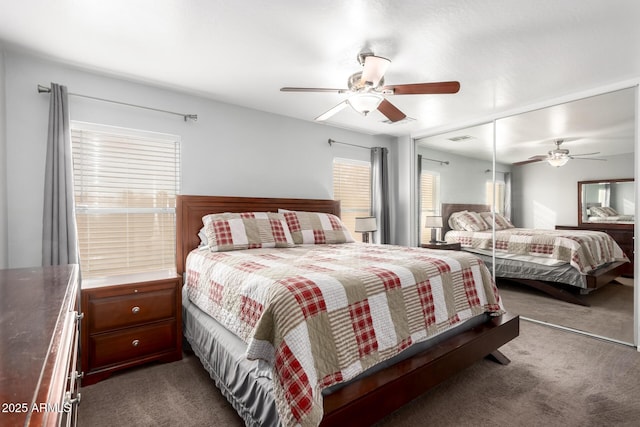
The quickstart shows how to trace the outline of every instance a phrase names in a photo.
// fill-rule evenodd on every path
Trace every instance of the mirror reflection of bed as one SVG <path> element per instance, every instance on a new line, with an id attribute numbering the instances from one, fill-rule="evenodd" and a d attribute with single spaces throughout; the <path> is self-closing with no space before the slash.
<path id="1" fill-rule="evenodd" d="M 629 263 L 621 248 L 608 234 L 591 230 L 572 229 L 558 230 L 531 229 L 515 227 L 502 215 L 492 213 L 490 205 L 476 204 L 444 204 L 442 208 L 444 239 L 450 243 L 460 243 L 463 249 L 481 258 L 495 272 L 496 282 L 506 306 L 525 317 L 628 343 L 633 340 L 633 278 L 624 278 L 622 274 Z M 570 261 L 583 259 L 595 242 L 596 246 L 613 248 L 611 253 L 590 254 L 599 265 L 595 270 Z M 461 217 L 476 224 L 485 221 L 486 228 L 475 231 L 465 225 Z M 489 224 L 495 220 L 495 235 Z M 496 248 L 494 259 L 492 248 L 494 240 Z"/>
<path id="2" fill-rule="evenodd" d="M 633 229 L 635 208 L 635 184 L 633 178 L 622 178 L 618 179 L 603 179 L 584 181 L 578 182 L 579 210 L 578 225 L 587 224 L 603 224 L 620 225 L 624 229 Z"/>
<path id="3" fill-rule="evenodd" d="M 491 122 L 422 137 L 416 140 L 416 151 L 422 160 L 417 170 L 433 175 L 439 190 L 434 206 L 426 206 L 421 202 L 426 196 L 420 195 L 421 243 L 427 242 L 423 217 L 427 215 L 442 215 L 442 204 L 492 204 L 491 190 L 495 192 L 495 204 L 502 197 L 502 210 L 516 226 L 538 229 L 563 230 L 597 229 L 611 234 L 633 261 L 633 239 L 636 217 L 628 217 L 635 211 L 635 184 L 632 178 L 635 174 L 635 88 L 627 88 L 496 119 Z M 627 263 L 625 272 L 616 276 L 616 271 L 598 279 L 596 289 L 585 294 L 573 286 L 559 288 L 566 293 L 571 293 L 586 306 L 565 302 L 535 287 L 501 279 L 498 283 L 506 306 L 526 318 L 626 343 L 634 343 L 634 295 L 633 263 Z M 608 197 L 620 220 L 615 223 L 585 216 L 588 212 L 581 212 L 578 183 L 621 181 L 621 186 L 634 188 L 630 193 L 622 187 L 617 195 L 611 192 Z M 544 153 L 553 148 L 552 140 L 557 137 L 565 137 L 562 147 L 570 150 L 571 154 L 596 153 L 590 160 L 570 159 L 563 167 L 553 167 L 544 160 L 526 162 L 530 156 Z M 423 179 L 419 173 L 420 191 L 426 194 Z M 607 196 L 601 189 L 595 190 L 600 192 L 600 206 Z M 449 161 L 445 166 L 428 159 Z M 583 191 L 594 192 L 590 186 Z M 536 148 L 532 154 L 525 150 Z M 519 159 L 513 159 L 519 150 Z M 506 181 L 510 189 L 505 192 Z"/>

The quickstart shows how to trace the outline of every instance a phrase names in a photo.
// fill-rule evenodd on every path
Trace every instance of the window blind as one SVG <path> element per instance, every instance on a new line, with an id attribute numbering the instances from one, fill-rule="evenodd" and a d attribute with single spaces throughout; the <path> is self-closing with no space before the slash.
<path id="1" fill-rule="evenodd" d="M 486 181 L 486 205 L 492 205 L 495 201 L 495 212 L 502 214 L 504 213 L 505 198 L 505 194 L 506 186 L 504 181 L 500 181 L 496 180 L 495 185 L 495 199 L 494 196 L 494 188 L 493 181 Z"/>
<path id="2" fill-rule="evenodd" d="M 437 207 L 439 206 L 439 175 L 430 171 L 422 170 L 420 177 L 421 182 L 420 183 L 421 212 L 420 219 L 420 241 L 422 244 L 431 240 L 431 228 L 425 228 L 426 216 L 435 216 L 439 214 Z"/>
<path id="3" fill-rule="evenodd" d="M 334 199 L 341 201 L 341 217 L 343 222 L 353 236 L 357 239 L 357 234 L 355 231 L 355 217 L 370 216 L 371 204 L 371 166 L 369 162 L 360 161 L 340 158 L 335 158 L 333 164 L 333 177 Z"/>
<path id="4" fill-rule="evenodd" d="M 74 171 L 74 192 L 79 241 L 81 269 L 83 278 L 101 278 L 129 274 L 175 269 L 175 202 L 180 183 L 180 140 L 177 136 L 74 122 L 71 128 Z"/>

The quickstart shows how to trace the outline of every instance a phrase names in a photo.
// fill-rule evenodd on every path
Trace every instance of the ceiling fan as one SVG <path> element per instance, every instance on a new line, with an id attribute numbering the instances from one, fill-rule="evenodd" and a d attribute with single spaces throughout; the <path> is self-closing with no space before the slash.
<path id="1" fill-rule="evenodd" d="M 385 58 L 376 56 L 372 53 L 359 53 L 358 62 L 363 66 L 363 70 L 352 74 L 347 81 L 347 89 L 294 87 L 281 87 L 281 92 L 320 92 L 349 94 L 349 97 L 314 119 L 318 121 L 326 120 L 347 106 L 351 106 L 356 112 L 366 116 L 372 111 L 377 109 L 392 122 L 396 122 L 406 119 L 406 115 L 385 98 L 388 95 L 439 94 L 448 94 L 457 93 L 460 88 L 459 82 L 455 81 L 393 85 L 384 85 L 384 75 L 391 61 Z"/>
<path id="2" fill-rule="evenodd" d="M 568 149 L 559 148 L 564 141 L 564 139 L 558 139 L 553 142 L 557 145 L 554 150 L 550 150 L 547 155 L 538 155 L 530 157 L 528 160 L 520 162 L 514 163 L 514 165 L 519 165 L 541 161 L 547 161 L 551 166 L 558 167 L 565 165 L 570 159 L 606 161 L 606 159 L 598 158 L 582 157 L 586 156 L 596 155 L 600 152 L 587 153 L 571 155 Z"/>

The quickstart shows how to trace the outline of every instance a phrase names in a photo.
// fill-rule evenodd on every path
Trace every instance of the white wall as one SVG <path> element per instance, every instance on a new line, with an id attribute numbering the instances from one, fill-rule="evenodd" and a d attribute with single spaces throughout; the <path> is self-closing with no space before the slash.
<path id="1" fill-rule="evenodd" d="M 486 183 L 493 181 L 492 162 L 457 155 L 447 152 L 440 151 L 418 146 L 416 154 L 421 154 L 426 158 L 450 162 L 447 165 L 423 159 L 423 168 L 440 174 L 440 200 L 443 203 L 486 204 Z M 495 169 L 499 172 L 507 172 L 511 169 L 509 165 L 497 164 Z"/>
<path id="2" fill-rule="evenodd" d="M 4 51 L 0 44 L 0 269 L 7 268 L 8 264 L 7 226 L 7 204 L 6 200 L 7 182 L 6 142 L 5 85 L 5 70 Z"/>
<path id="3" fill-rule="evenodd" d="M 369 159 L 369 150 L 327 143 L 328 138 L 368 147 L 384 146 L 390 149 L 391 188 L 397 187 L 398 161 L 395 139 L 387 136 L 372 136 L 231 105 L 192 95 L 75 68 L 7 49 L 4 57 L 6 85 L 6 166 L 7 195 L 0 199 L 0 207 L 6 206 L 8 229 L 6 240 L 8 247 L 8 267 L 40 266 L 41 254 L 42 212 L 49 96 L 37 93 L 37 85 L 53 82 L 66 85 L 71 92 L 180 112 L 198 114 L 198 122 L 184 122 L 181 117 L 70 96 L 70 119 L 175 134 L 182 136 L 182 194 L 277 197 L 332 198 L 332 161 L 334 156 Z"/>
<path id="4" fill-rule="evenodd" d="M 579 160 L 571 160 L 564 166 L 558 168 L 552 167 L 545 162 L 532 163 L 513 168 L 512 192 L 513 208 L 513 222 L 517 227 L 554 229 L 556 225 L 577 225 L 578 217 L 578 181 L 602 179 L 634 178 L 634 158 L 633 154 L 606 157 L 607 161 Z"/>

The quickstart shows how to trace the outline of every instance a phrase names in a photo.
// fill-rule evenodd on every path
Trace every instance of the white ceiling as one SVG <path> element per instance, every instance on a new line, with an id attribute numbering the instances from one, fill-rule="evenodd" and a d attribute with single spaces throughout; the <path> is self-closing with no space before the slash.
<path id="1" fill-rule="evenodd" d="M 555 141 L 562 140 L 561 149 L 568 149 L 572 156 L 590 153 L 599 154 L 585 157 L 594 158 L 633 153 L 635 148 L 635 122 L 636 88 L 627 88 L 522 113 L 499 118 L 496 122 L 495 130 L 496 160 L 502 163 L 514 163 L 526 161 L 532 156 L 546 155 L 548 151 L 556 148 Z M 418 139 L 422 146 L 459 155 L 491 161 L 493 157 L 494 135 L 493 123 L 485 123 Z M 466 139 L 455 140 L 461 137 Z"/>
<path id="2" fill-rule="evenodd" d="M 640 77 L 640 0 L 495 0 L 489 1 L 459 0 L 248 0 L 244 1 L 212 0 L 0 0 L 0 38 L 7 47 L 23 49 L 74 65 L 181 90 L 226 102 L 310 121 L 344 99 L 346 95 L 321 93 L 281 93 L 282 86 L 323 87 L 346 87 L 347 78 L 360 68 L 355 57 L 364 49 L 393 60 L 385 76 L 385 84 L 397 84 L 454 80 L 461 82 L 461 92 L 451 95 L 414 95 L 392 96 L 388 99 L 415 121 L 387 125 L 377 111 L 364 118 L 348 108 L 329 119 L 328 124 L 373 134 L 424 136 L 431 129 L 445 127 L 571 94 Z M 553 146 L 536 146 L 534 155 L 544 153 Z M 585 135 L 553 135 L 548 137 Z"/>

